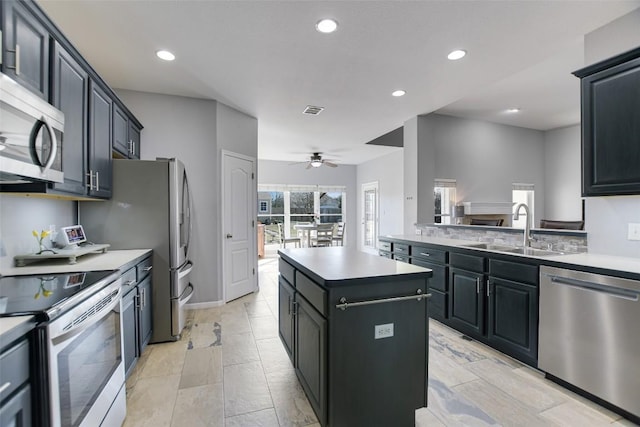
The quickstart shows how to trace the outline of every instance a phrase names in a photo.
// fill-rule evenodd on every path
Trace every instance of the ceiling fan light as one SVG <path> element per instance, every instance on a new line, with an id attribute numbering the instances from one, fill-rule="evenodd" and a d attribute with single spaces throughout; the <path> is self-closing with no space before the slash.
<path id="1" fill-rule="evenodd" d="M 316 167 L 316 168 L 321 166 L 322 165 L 322 161 L 317 159 L 313 160 L 311 160 L 310 163 L 312 167 Z"/>

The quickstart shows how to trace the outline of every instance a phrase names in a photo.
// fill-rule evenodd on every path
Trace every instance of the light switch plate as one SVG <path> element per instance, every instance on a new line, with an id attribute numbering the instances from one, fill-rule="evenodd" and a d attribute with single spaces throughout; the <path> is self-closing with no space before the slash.
<path id="1" fill-rule="evenodd" d="M 628 226 L 628 240 L 640 240 L 640 223 L 629 223 Z"/>
<path id="2" fill-rule="evenodd" d="M 375 325 L 375 330 L 374 337 L 375 339 L 379 339 L 393 337 L 394 335 L 394 323 L 390 323 L 388 324 Z"/>

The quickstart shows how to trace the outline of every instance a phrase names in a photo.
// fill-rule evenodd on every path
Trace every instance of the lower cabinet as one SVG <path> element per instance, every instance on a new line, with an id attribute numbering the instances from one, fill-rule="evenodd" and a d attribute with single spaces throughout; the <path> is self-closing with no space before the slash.
<path id="1" fill-rule="evenodd" d="M 475 337 L 482 335 L 484 332 L 484 279 L 484 273 L 477 273 L 451 267 L 449 274 L 449 284 L 450 288 L 449 297 L 449 320 L 450 324 L 458 329 Z"/>
<path id="2" fill-rule="evenodd" d="M 24 338 L 16 344 L 4 349 L 0 352 L 0 403 L 0 426 L 32 426 L 31 390 L 30 383 L 29 355 L 30 353 L 28 339 Z"/>
<path id="3" fill-rule="evenodd" d="M 295 296 L 295 290 L 283 277 L 279 277 L 279 314 L 278 318 L 279 324 L 279 333 L 281 340 L 290 359 L 293 361 L 294 326 L 293 304 Z"/>
<path id="4" fill-rule="evenodd" d="M 151 269 L 151 258 L 150 256 L 122 274 L 124 295 L 122 301 L 123 335 L 123 353 L 126 376 L 128 377 L 150 339 L 152 331 L 152 318 L 151 291 L 152 277 L 149 273 Z"/>

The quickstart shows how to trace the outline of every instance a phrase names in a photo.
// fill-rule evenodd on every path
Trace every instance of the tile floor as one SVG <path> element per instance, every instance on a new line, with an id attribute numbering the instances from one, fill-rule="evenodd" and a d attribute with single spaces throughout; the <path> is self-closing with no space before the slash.
<path id="1" fill-rule="evenodd" d="M 260 291 L 216 308 L 190 311 L 187 327 L 180 342 L 148 345 L 127 382 L 127 416 L 124 426 L 318 426 L 317 420 L 298 382 L 290 362 L 279 340 L 277 329 L 277 256 L 273 248 L 259 264 Z M 463 340 L 459 333 L 435 321 L 430 321 L 429 386 L 428 407 L 416 411 L 416 426 L 634 426 L 631 422 L 543 378 L 542 374 L 477 342 Z"/>

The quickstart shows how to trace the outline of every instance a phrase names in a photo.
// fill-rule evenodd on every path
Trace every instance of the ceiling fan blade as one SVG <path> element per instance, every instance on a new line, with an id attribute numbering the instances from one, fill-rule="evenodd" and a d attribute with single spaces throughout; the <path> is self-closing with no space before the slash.
<path id="1" fill-rule="evenodd" d="M 305 169 L 310 169 L 312 166 L 311 162 L 308 162 L 308 163 Z"/>
<path id="2" fill-rule="evenodd" d="M 300 162 L 296 162 L 290 163 L 287 165 L 291 166 L 295 165 L 308 163 L 308 161 L 302 161 Z"/>
<path id="3" fill-rule="evenodd" d="M 323 165 L 325 165 L 329 167 L 334 168 L 338 166 L 337 164 L 330 162 L 325 160 L 324 162 L 323 160 Z"/>

